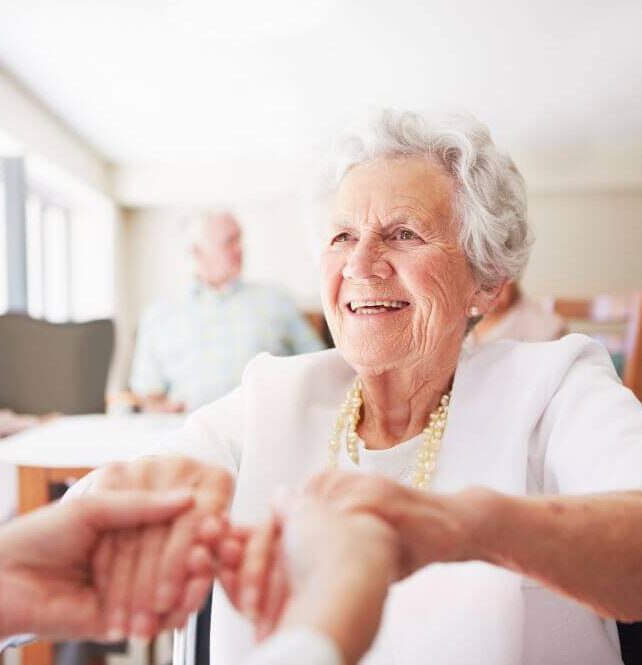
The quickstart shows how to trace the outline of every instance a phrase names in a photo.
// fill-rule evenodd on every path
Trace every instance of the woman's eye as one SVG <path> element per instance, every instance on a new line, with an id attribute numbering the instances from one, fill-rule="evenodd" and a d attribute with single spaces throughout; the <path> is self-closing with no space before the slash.
<path id="1" fill-rule="evenodd" d="M 331 244 L 335 245 L 334 244 L 348 241 L 351 239 L 351 235 L 347 232 L 342 232 L 332 238 Z"/>
<path id="2" fill-rule="evenodd" d="M 393 240 L 414 240 L 419 239 L 419 236 L 414 232 L 410 230 L 405 228 L 401 228 L 396 231 L 393 235 Z"/>

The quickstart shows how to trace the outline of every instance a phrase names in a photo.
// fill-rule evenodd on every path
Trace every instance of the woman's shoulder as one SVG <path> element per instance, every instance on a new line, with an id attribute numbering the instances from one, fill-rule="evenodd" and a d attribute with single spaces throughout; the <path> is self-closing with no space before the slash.
<path id="1" fill-rule="evenodd" d="M 252 371 L 275 370 L 296 373 L 308 371 L 312 369 L 330 372 L 344 370 L 349 367 L 339 351 L 335 348 L 312 352 L 286 356 L 278 356 L 265 352 L 258 354 L 248 364 L 246 371 Z"/>
<path id="2" fill-rule="evenodd" d="M 337 349 L 327 349 L 321 351 L 291 356 L 274 356 L 268 353 L 262 353 L 255 357 L 246 367 L 242 381 L 243 391 L 253 393 L 257 390 L 264 391 L 269 390 L 271 395 L 304 395 L 317 401 L 326 397 L 336 402 L 337 398 L 337 391 L 350 385 L 356 373 L 347 363 Z"/>
<path id="3" fill-rule="evenodd" d="M 490 343 L 470 352 L 464 351 L 458 370 L 459 382 L 477 387 L 481 385 L 492 387 L 491 394 L 503 395 L 512 402 L 526 399 L 534 408 L 538 403 L 542 408 L 563 386 L 568 387 L 586 382 L 593 384 L 596 377 L 600 376 L 600 382 L 619 386 L 620 382 L 607 351 L 600 343 L 584 335 L 570 334 L 558 340 L 546 342 L 520 342 L 505 340 Z"/>
<path id="4" fill-rule="evenodd" d="M 600 364 L 612 367 L 612 363 L 606 349 L 597 341 L 585 335 L 573 333 L 554 341 L 538 342 L 520 342 L 509 340 L 501 340 L 483 345 L 465 356 L 467 362 L 479 366 L 490 366 L 497 365 L 505 368 L 530 367 L 544 371 L 564 372 L 578 364 Z"/>

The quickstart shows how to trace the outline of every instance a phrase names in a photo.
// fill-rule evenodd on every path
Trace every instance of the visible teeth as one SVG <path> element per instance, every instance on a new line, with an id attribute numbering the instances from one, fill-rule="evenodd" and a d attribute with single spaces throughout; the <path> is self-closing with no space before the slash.
<path id="1" fill-rule="evenodd" d="M 378 307 L 395 308 L 402 308 L 406 303 L 396 300 L 365 300 L 361 301 L 351 301 L 349 304 L 350 308 L 353 312 L 362 308 L 374 308 Z"/>

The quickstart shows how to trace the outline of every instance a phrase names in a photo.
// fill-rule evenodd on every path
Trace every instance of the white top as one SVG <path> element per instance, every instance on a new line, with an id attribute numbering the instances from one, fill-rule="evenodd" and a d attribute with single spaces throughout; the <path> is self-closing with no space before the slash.
<path id="1" fill-rule="evenodd" d="M 433 482 L 434 491 L 451 492 L 474 484 L 518 495 L 545 493 L 583 493 L 642 488 L 642 408 L 630 391 L 622 387 L 603 348 L 585 336 L 570 335 L 558 341 L 546 343 L 495 342 L 472 352 L 463 352 L 455 375 L 449 417 Z M 603 665 L 621 663 L 614 622 L 604 622 L 586 608 L 494 566 L 474 562 L 430 566 L 392 588 L 377 642 L 367 659 L 368 664 L 457 663 Z M 255 523 L 266 517 L 270 498 L 278 485 L 295 486 L 326 467 L 328 434 L 355 373 L 335 350 L 289 358 L 257 357 L 248 365 L 240 388 L 195 413 L 182 431 L 166 442 L 162 449 L 225 465 L 238 479 L 231 517 L 243 523 Z M 212 662 L 240 662 L 252 652 L 252 632 L 246 621 L 231 608 L 219 587 L 214 592 L 212 632 Z M 417 440 L 383 451 L 361 450 L 361 467 L 355 467 L 345 453 L 340 456 L 340 468 L 381 472 L 403 481 L 415 455 Z"/>

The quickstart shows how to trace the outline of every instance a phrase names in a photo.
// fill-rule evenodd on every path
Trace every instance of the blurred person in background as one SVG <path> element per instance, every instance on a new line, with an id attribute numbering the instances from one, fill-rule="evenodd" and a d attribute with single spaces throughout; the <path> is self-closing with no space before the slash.
<path id="1" fill-rule="evenodd" d="M 468 346 L 476 346 L 504 339 L 525 342 L 533 342 L 552 341 L 560 338 L 568 332 L 564 319 L 555 313 L 546 311 L 540 304 L 524 295 L 517 281 L 507 281 L 500 290 L 495 304 L 492 310 L 479 320 L 469 335 L 467 341 Z"/>
<path id="2" fill-rule="evenodd" d="M 241 227 L 230 212 L 209 212 L 189 220 L 190 250 L 195 270 L 195 280 L 185 295 L 178 299 L 161 301 L 150 306 L 141 319 L 129 385 L 144 411 L 172 412 L 191 411 L 226 394 L 240 383 L 242 372 L 247 362 L 261 351 L 283 356 L 321 350 L 324 345 L 296 308 L 292 300 L 280 289 L 272 285 L 248 283 L 241 279 L 243 253 Z"/>

